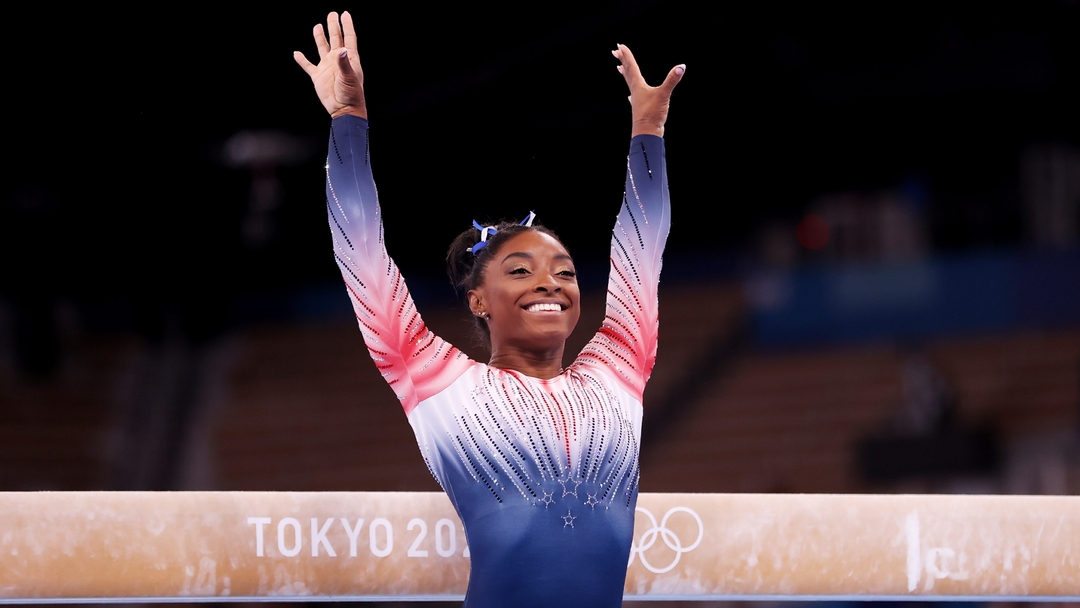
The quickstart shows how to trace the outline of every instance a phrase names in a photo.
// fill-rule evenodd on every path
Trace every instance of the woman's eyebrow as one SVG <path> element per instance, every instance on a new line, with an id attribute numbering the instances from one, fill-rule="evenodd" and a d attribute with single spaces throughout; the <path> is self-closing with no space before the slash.
<path id="1" fill-rule="evenodd" d="M 505 263 L 509 259 L 517 257 L 518 258 L 532 259 L 535 257 L 530 252 L 524 251 L 519 252 L 513 252 L 506 255 L 501 263 Z M 562 260 L 573 261 L 571 256 L 568 254 L 557 254 L 551 257 L 554 260 Z"/>
<path id="2" fill-rule="evenodd" d="M 504 263 L 511 258 L 515 257 L 519 257 L 529 259 L 533 259 L 534 257 L 531 253 L 523 251 L 521 252 L 513 252 L 505 256 L 501 263 Z"/>

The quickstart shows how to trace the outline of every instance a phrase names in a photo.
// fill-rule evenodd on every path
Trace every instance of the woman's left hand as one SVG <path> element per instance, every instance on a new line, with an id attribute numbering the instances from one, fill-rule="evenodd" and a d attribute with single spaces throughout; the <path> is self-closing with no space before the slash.
<path id="1" fill-rule="evenodd" d="M 367 111 L 363 85 L 363 73 L 358 59 L 357 40 L 351 15 L 345 11 L 340 18 L 336 12 L 330 12 L 327 19 L 328 39 L 321 25 L 314 26 L 314 38 L 319 54 L 319 64 L 313 64 L 299 51 L 294 52 L 294 59 L 311 78 L 316 92 L 327 111 L 334 118 L 348 113 L 367 119 Z"/>
<path id="2" fill-rule="evenodd" d="M 632 136 L 645 134 L 663 136 L 669 108 L 671 93 L 682 77 L 686 68 L 685 64 L 678 65 L 671 69 L 663 82 L 658 87 L 652 87 L 645 82 L 634 57 L 629 48 L 621 44 L 611 53 L 621 62 L 617 69 L 623 76 L 630 90 L 629 98 L 632 108 Z"/>

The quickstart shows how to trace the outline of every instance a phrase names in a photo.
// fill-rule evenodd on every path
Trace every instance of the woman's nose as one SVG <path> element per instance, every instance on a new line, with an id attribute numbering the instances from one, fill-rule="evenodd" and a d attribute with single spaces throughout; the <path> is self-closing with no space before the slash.
<path id="1" fill-rule="evenodd" d="M 535 291 L 554 292 L 561 291 L 561 285 L 557 282 L 553 276 L 547 274 L 543 274 L 538 277 L 537 282 L 534 287 Z"/>

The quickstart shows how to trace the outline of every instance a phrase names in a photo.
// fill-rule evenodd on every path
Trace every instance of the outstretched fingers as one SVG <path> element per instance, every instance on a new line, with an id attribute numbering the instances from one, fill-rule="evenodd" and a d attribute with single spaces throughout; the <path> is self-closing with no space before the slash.
<path id="1" fill-rule="evenodd" d="M 356 75 L 353 67 L 350 62 L 350 57 L 351 53 L 347 48 L 342 48 L 338 53 L 337 59 L 338 69 L 343 79 L 351 86 L 354 84 Z"/>
<path id="2" fill-rule="evenodd" d="M 616 69 L 622 74 L 628 85 L 631 85 L 642 79 L 637 62 L 629 48 L 619 43 L 616 48 L 612 53 L 621 63 Z"/>
<path id="3" fill-rule="evenodd" d="M 350 13 L 346 11 L 342 13 L 341 19 L 344 33 L 344 48 L 347 49 L 352 70 L 356 74 L 362 79 L 362 71 L 359 59 L 359 55 L 357 46 L 358 42 L 352 18 Z"/>
<path id="4" fill-rule="evenodd" d="M 317 71 L 317 66 L 311 63 L 301 51 L 294 51 L 293 57 L 296 62 L 309 76 L 314 77 Z"/>
<path id="5" fill-rule="evenodd" d="M 335 12 L 330 12 L 327 17 L 327 24 L 329 31 L 329 38 L 330 48 L 334 49 L 342 47 L 342 39 L 341 26 L 339 22 L 339 15 Z"/>
<path id="6" fill-rule="evenodd" d="M 347 11 L 344 11 L 341 16 L 341 22 L 343 27 L 344 41 L 344 46 L 353 54 L 355 54 L 357 50 L 357 39 L 351 14 Z"/>
<path id="7" fill-rule="evenodd" d="M 622 64 L 617 68 L 623 76 L 630 93 L 629 99 L 632 112 L 632 135 L 654 135 L 663 137 L 665 124 L 667 119 L 671 94 L 684 75 L 686 66 L 682 64 L 677 65 L 670 70 L 662 83 L 658 87 L 651 86 L 644 80 L 635 57 L 628 47 L 620 44 L 612 53 Z"/>
<path id="8" fill-rule="evenodd" d="M 331 47 L 328 43 L 322 24 L 316 24 L 313 29 L 313 34 L 320 58 L 329 53 Z"/>
<path id="9" fill-rule="evenodd" d="M 685 64 L 679 64 L 671 69 L 663 82 L 658 88 L 662 89 L 669 95 L 670 95 L 675 86 L 680 82 L 685 72 L 686 66 Z"/>
<path id="10" fill-rule="evenodd" d="M 314 64 L 302 52 L 293 52 L 294 60 L 310 77 L 318 97 L 329 114 L 335 118 L 346 113 L 367 118 L 363 87 L 363 77 L 357 51 L 357 39 L 354 25 L 350 14 L 346 12 L 339 17 L 338 13 L 330 12 L 324 25 L 316 25 L 313 30 L 320 57 Z"/>
<path id="11" fill-rule="evenodd" d="M 649 85 L 645 82 L 635 58 L 629 48 L 624 45 L 619 44 L 612 54 L 621 62 L 617 69 L 631 87 L 640 84 Z M 682 78 L 686 68 L 685 64 L 679 64 L 670 70 L 664 81 L 657 87 L 670 93 Z"/>

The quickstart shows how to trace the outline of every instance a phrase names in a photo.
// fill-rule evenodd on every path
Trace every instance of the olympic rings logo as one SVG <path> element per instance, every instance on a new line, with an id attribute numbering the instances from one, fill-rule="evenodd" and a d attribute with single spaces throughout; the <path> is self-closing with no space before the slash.
<path id="1" fill-rule="evenodd" d="M 643 566 L 648 570 L 656 574 L 662 574 L 674 569 L 680 560 L 682 554 L 694 550 L 703 539 L 704 527 L 701 519 L 696 512 L 688 508 L 679 506 L 669 509 L 662 519 L 659 525 L 651 512 L 640 506 L 635 509 L 643 513 L 651 523 L 651 527 L 642 534 L 640 546 L 632 542 L 628 566 L 633 563 L 635 555 L 639 555 Z M 669 519 L 673 514 L 680 512 L 686 513 L 692 516 L 698 525 L 698 534 L 696 540 L 688 546 L 683 546 L 681 539 L 671 530 L 667 526 Z M 670 549 L 677 553 L 672 563 L 663 568 L 657 568 L 648 562 L 645 556 L 645 551 L 649 550 L 656 542 L 658 538 Z"/>

